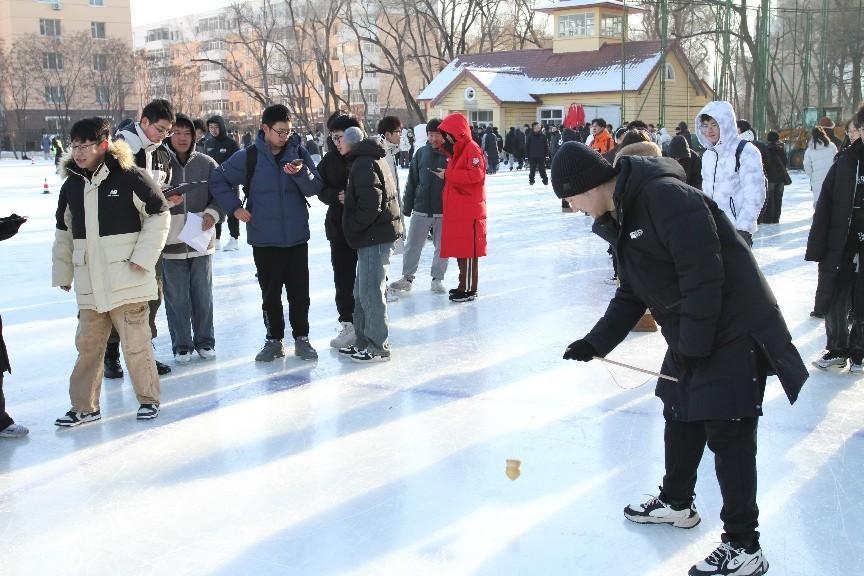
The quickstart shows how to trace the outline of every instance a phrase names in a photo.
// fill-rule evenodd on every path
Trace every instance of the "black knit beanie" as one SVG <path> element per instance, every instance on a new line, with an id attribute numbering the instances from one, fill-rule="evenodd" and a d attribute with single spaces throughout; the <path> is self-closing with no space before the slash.
<path id="1" fill-rule="evenodd" d="M 566 142 L 559 148 L 552 161 L 550 176 L 553 190 L 558 198 L 565 198 L 584 193 L 614 178 L 618 171 L 601 155 L 591 148 L 579 142 Z"/>

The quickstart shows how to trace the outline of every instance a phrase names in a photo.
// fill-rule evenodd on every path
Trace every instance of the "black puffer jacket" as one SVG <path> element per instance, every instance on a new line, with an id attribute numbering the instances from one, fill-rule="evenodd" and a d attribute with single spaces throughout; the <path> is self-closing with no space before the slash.
<path id="1" fill-rule="evenodd" d="M 323 187 L 318 196 L 319 200 L 328 206 L 325 218 L 325 233 L 327 240 L 331 242 L 346 243 L 342 225 L 343 209 L 343 204 L 339 201 L 338 194 L 346 189 L 348 178 L 348 161 L 334 148 L 327 152 L 317 166 L 318 171 L 322 179 Z"/>
<path id="2" fill-rule="evenodd" d="M 545 159 L 549 154 L 549 144 L 548 140 L 543 132 L 534 132 L 533 130 L 526 136 L 526 157 L 530 159 Z"/>
<path id="3" fill-rule="evenodd" d="M 715 203 L 695 189 L 683 183 L 684 174 L 679 164 L 670 158 L 620 157 L 620 171 L 615 192 L 618 271 L 621 284 L 603 316 L 586 337 L 603 357 L 620 343 L 649 306 L 669 347 L 661 371 L 679 379 L 679 383 L 659 379 L 655 392 L 663 401 L 666 418 L 688 421 L 761 416 L 766 373 L 777 373 L 790 401 L 794 402 L 808 374 L 794 345 L 775 299 L 750 250 Z M 681 356 L 704 359 L 703 363 L 693 370 L 682 367 Z"/>
<path id="4" fill-rule="evenodd" d="M 375 139 L 367 138 L 354 146 L 348 155 L 349 167 L 348 181 L 345 192 L 345 201 L 343 215 L 343 230 L 347 243 L 355 249 L 392 242 L 402 235 L 401 215 L 398 203 L 396 186 L 389 166 L 384 158 L 386 154 L 385 149 Z"/>
<path id="5" fill-rule="evenodd" d="M 768 142 L 765 146 L 765 174 L 769 183 L 784 183 L 787 176 L 786 168 L 788 164 L 788 161 L 783 144 L 778 141 L 773 142 Z"/>
<path id="6" fill-rule="evenodd" d="M 215 137 L 208 133 L 205 137 L 201 151 L 211 157 L 220 165 L 229 158 L 239 149 L 238 145 L 234 139 L 228 136 L 226 126 L 223 117 L 218 114 L 207 119 L 207 125 L 214 123 L 219 126 L 219 135 Z"/>
<path id="7" fill-rule="evenodd" d="M 815 312 L 824 314 L 828 308 L 833 291 L 834 283 L 839 272 L 850 230 L 855 190 L 855 184 L 864 172 L 864 145 L 860 139 L 839 153 L 825 178 L 816 206 L 805 252 L 805 260 L 819 263 L 819 280 L 820 289 L 816 296 Z"/>

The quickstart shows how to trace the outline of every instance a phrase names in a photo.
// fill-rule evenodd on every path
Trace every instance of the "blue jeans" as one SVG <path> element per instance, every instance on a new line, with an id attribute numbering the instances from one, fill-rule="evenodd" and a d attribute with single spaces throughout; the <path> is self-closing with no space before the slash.
<path id="1" fill-rule="evenodd" d="M 215 348 L 215 342 L 213 321 L 212 274 L 212 255 L 183 259 L 163 259 L 163 286 L 166 314 L 174 353 L 191 352 L 205 348 Z"/>
<path id="2" fill-rule="evenodd" d="M 354 287 L 355 304 L 353 322 L 356 338 L 356 349 L 367 349 L 370 353 L 386 356 L 391 355 L 388 337 L 387 312 L 385 294 L 386 278 L 394 243 L 390 242 L 357 249 L 357 274 Z"/>

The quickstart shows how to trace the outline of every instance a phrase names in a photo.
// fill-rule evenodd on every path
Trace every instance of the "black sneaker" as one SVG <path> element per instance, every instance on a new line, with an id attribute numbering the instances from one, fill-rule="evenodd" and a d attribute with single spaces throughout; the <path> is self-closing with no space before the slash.
<path id="1" fill-rule="evenodd" d="M 749 548 L 730 542 L 722 542 L 708 557 L 694 565 L 688 572 L 689 576 L 761 576 L 767 572 L 769 565 L 762 552 L 761 548 L 757 541 Z"/>
<path id="2" fill-rule="evenodd" d="M 455 302 L 467 302 L 475 300 L 477 295 L 476 291 L 457 291 L 449 295 L 450 301 Z"/>
<path id="3" fill-rule="evenodd" d="M 124 374 L 123 368 L 122 368 L 119 357 L 116 358 L 105 356 L 104 361 L 104 377 L 108 379 L 118 379 L 123 378 Z"/>
<path id="4" fill-rule="evenodd" d="M 137 412 L 136 420 L 148 420 L 153 419 L 157 417 L 159 413 L 159 404 L 141 404 Z"/>
<path id="5" fill-rule="evenodd" d="M 96 421 L 101 419 L 101 412 L 97 410 L 93 412 L 77 412 L 73 410 L 70 410 L 63 416 L 55 420 L 55 425 L 62 427 L 74 427 L 86 423 Z"/>
<path id="6" fill-rule="evenodd" d="M 301 337 L 295 338 L 295 355 L 304 360 L 317 360 L 318 356 L 317 352 L 312 346 L 308 338 L 309 337 Z"/>
<path id="7" fill-rule="evenodd" d="M 338 352 L 343 355 L 352 356 L 360 351 L 353 345 L 350 345 L 345 347 L 339 348 Z"/>
<path id="8" fill-rule="evenodd" d="M 156 359 L 155 363 L 158 375 L 162 376 L 167 374 L 172 371 L 171 367 L 160 362 Z"/>

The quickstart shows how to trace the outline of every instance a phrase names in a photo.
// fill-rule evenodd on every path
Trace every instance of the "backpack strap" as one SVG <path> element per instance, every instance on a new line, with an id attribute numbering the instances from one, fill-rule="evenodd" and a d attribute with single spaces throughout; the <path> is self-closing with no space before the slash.
<path id="1" fill-rule="evenodd" d="M 737 173 L 740 168 L 740 156 L 742 152 L 748 141 L 742 139 L 739 143 L 736 148 L 735 155 L 735 172 Z"/>
<path id="2" fill-rule="evenodd" d="M 257 148 L 254 143 L 245 147 L 246 154 L 245 175 L 245 184 L 241 187 L 244 195 L 244 200 L 247 199 L 251 190 L 251 183 L 257 164 Z"/>

